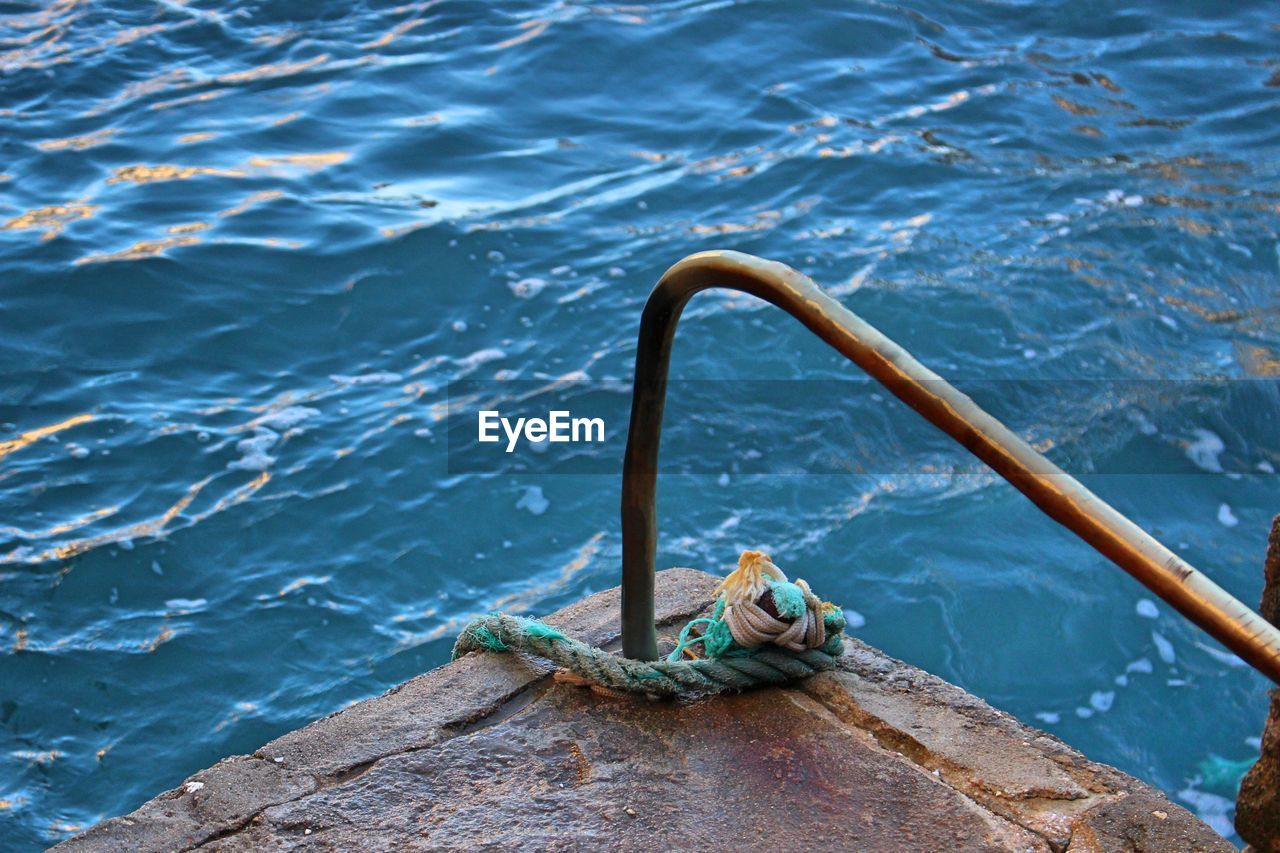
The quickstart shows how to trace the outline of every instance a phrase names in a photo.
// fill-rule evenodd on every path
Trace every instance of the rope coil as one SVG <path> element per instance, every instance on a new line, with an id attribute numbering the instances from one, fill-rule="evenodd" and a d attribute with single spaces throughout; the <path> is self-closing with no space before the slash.
<path id="1" fill-rule="evenodd" d="M 519 652 L 543 658 L 591 683 L 608 689 L 662 696 L 689 696 L 784 683 L 833 668 L 843 649 L 844 614 L 838 606 L 822 602 L 802 579 L 793 583 L 761 552 L 744 551 L 738 569 L 721 583 L 712 616 L 691 620 L 682 630 L 675 648 L 666 660 L 642 661 L 625 658 L 569 637 L 540 621 L 495 612 L 475 619 L 462 632 L 453 650 L 453 660 L 472 651 Z M 694 656 L 694 646 L 700 646 L 704 656 Z"/>
<path id="2" fill-rule="evenodd" d="M 789 650 L 798 652 L 808 648 L 820 648 L 825 642 L 826 637 L 821 600 L 811 592 L 807 583 L 798 579 L 795 586 L 800 589 L 806 606 L 801 615 L 791 621 L 785 621 L 767 610 L 755 601 L 726 605 L 723 618 L 737 643 L 751 649 L 770 642 Z"/>

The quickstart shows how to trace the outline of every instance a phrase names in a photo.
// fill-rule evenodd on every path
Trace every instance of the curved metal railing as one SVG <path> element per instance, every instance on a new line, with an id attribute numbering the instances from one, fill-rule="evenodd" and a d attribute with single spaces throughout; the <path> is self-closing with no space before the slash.
<path id="1" fill-rule="evenodd" d="M 630 658 L 657 659 L 653 601 L 657 536 L 656 484 L 660 437 L 672 343 L 681 312 L 693 294 L 712 288 L 727 288 L 759 297 L 783 309 L 1005 478 L 1055 521 L 1065 526 L 1263 674 L 1280 685 L 1280 631 L 1084 487 L 964 395 L 825 292 L 810 279 L 784 265 L 740 253 L 727 251 L 692 254 L 669 269 L 650 295 L 641 317 L 629 433 L 624 460 L 621 513 L 623 548 L 622 617 L 623 653 Z"/>

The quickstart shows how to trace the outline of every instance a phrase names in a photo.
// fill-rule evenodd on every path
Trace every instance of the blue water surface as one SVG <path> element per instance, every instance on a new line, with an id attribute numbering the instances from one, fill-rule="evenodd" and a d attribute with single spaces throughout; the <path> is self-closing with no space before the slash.
<path id="1" fill-rule="evenodd" d="M 941 374 L 956 380 L 1020 380 L 1017 399 L 983 398 L 1103 496 L 1247 603 L 1258 601 L 1265 536 L 1278 499 L 1280 116 L 1280 17 L 1273 3 L 953 2 L 465 2 L 9 0 L 0 9 L 0 848 L 33 850 L 136 806 L 197 770 L 442 663 L 467 616 L 493 608 L 539 615 L 619 581 L 618 478 L 450 470 L 443 437 L 450 380 L 630 379 L 639 309 L 662 270 L 689 252 L 727 247 L 778 259 L 810 274 Z M 760 547 L 850 609 L 857 635 L 1152 783 L 1229 834 L 1237 770 L 1257 755 L 1267 682 L 964 455 L 950 450 L 917 475 L 878 462 L 839 476 L 739 475 L 737 451 L 708 435 L 704 451 L 723 471 L 663 480 L 661 563 L 725 571 L 742 547 Z M 686 378 L 845 379 L 857 371 L 786 317 L 752 300 L 719 293 L 693 303 L 676 349 L 675 375 Z M 741 399 L 742 411 L 776 447 L 836 410 L 868 433 L 911 422 L 898 403 L 866 393 L 849 400 Z M 832 442 L 831 457 L 856 460 L 857 447 Z"/>

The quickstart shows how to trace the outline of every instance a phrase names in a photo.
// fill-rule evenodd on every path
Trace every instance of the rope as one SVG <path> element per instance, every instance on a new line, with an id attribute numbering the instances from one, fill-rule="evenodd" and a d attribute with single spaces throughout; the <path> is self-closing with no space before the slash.
<path id="1" fill-rule="evenodd" d="M 726 606 L 723 616 L 736 642 L 745 647 L 754 648 L 771 642 L 789 650 L 798 652 L 808 648 L 819 648 L 825 643 L 825 636 L 822 603 L 810 590 L 806 581 L 797 580 L 795 586 L 801 591 L 805 605 L 803 612 L 792 621 L 788 622 L 769 612 L 757 602 L 743 602 Z"/>
<path id="2" fill-rule="evenodd" d="M 783 683 L 833 668 L 838 653 L 809 648 L 799 653 L 763 648 L 749 655 L 719 658 L 703 658 L 674 661 L 641 661 L 623 658 L 564 635 L 541 622 L 521 617 L 494 613 L 475 619 L 463 632 L 452 651 L 454 659 L 473 651 L 519 651 L 547 659 L 589 681 L 611 689 L 671 696 L 710 693 Z"/>
<path id="3" fill-rule="evenodd" d="M 453 660 L 473 651 L 516 652 L 544 658 L 594 684 L 610 689 L 661 696 L 689 696 L 784 683 L 833 668 L 843 649 L 844 613 L 833 604 L 821 602 L 802 580 L 791 584 L 764 553 L 745 551 L 736 570 L 722 584 L 712 616 L 692 620 L 682 629 L 675 649 L 665 661 L 630 660 L 569 637 L 544 622 L 495 612 L 475 619 L 464 630 L 453 648 Z M 687 658 L 699 644 L 705 656 Z"/>

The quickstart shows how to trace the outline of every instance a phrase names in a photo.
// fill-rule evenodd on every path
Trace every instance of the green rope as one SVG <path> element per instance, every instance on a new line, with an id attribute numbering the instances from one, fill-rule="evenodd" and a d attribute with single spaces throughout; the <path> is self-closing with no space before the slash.
<path id="1" fill-rule="evenodd" d="M 833 605 L 824 605 L 823 620 L 828 636 L 821 647 L 794 652 L 770 644 L 750 649 L 736 645 L 721 618 L 725 602 L 720 599 L 712 617 L 692 620 L 681 632 L 675 651 L 664 661 L 641 661 L 624 658 L 567 636 L 544 623 L 521 617 L 494 613 L 474 619 L 461 634 L 453 650 L 453 660 L 472 651 L 519 652 L 543 658 L 594 683 L 611 689 L 668 696 L 716 693 L 784 683 L 834 668 L 836 658 L 843 653 L 844 612 Z M 680 659 L 684 650 L 700 642 L 708 656 L 694 659 Z M 700 636 L 689 636 L 695 625 L 704 629 Z"/>

